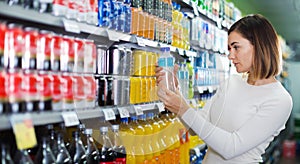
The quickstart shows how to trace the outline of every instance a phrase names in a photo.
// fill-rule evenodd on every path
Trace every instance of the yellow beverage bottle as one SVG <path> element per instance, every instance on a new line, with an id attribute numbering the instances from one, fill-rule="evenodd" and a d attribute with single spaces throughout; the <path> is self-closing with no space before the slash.
<path id="1" fill-rule="evenodd" d="M 150 80 L 151 85 L 150 83 L 149 96 L 149 101 L 154 102 L 152 101 L 157 101 L 158 99 L 157 93 L 156 78 L 152 77 L 149 78 Z"/>
<path id="2" fill-rule="evenodd" d="M 136 102 L 136 88 L 137 78 L 135 77 L 130 77 L 130 104 L 135 104 Z"/>
<path id="3" fill-rule="evenodd" d="M 147 72 L 147 61 L 146 52 L 142 50 L 135 50 L 133 53 L 133 75 L 140 76 L 146 76 Z"/>
<path id="4" fill-rule="evenodd" d="M 152 88 L 151 84 L 152 86 L 151 82 L 152 84 L 151 78 L 149 77 L 144 78 L 146 79 L 146 86 L 147 84 L 146 89 L 146 102 L 150 102 L 151 86 Z"/>
<path id="5" fill-rule="evenodd" d="M 134 77 L 136 78 L 135 89 L 135 94 L 134 92 L 135 96 L 135 101 L 136 99 L 135 103 L 141 103 L 142 101 L 142 77 Z"/>
<path id="6" fill-rule="evenodd" d="M 181 155 L 181 154 L 180 150 L 183 145 L 183 144 L 182 140 L 181 135 L 182 137 L 181 132 L 184 133 L 185 133 L 185 128 L 177 116 L 173 113 L 169 113 L 169 118 L 171 121 L 173 126 L 172 131 L 174 132 L 173 137 L 174 135 L 174 147 L 175 159 L 175 163 L 180 163 Z M 183 132 L 182 131 L 183 129 Z"/>
<path id="7" fill-rule="evenodd" d="M 145 160 L 145 157 L 143 147 L 143 136 L 145 133 L 145 131 L 143 127 L 138 123 L 137 118 L 136 116 L 131 116 L 131 120 L 129 124 L 130 126 L 130 131 L 133 136 L 134 140 L 134 141 L 132 145 L 135 157 L 136 163 L 137 164 L 143 164 Z"/>
<path id="8" fill-rule="evenodd" d="M 166 149 L 167 147 L 164 136 L 165 136 L 166 131 L 165 130 L 167 125 L 166 124 L 161 118 L 160 120 L 160 116 L 159 114 L 155 114 L 154 117 L 154 121 L 159 124 L 160 128 L 160 130 L 157 136 L 158 138 L 158 140 L 160 148 L 160 163 L 165 164 L 166 159 L 167 149 Z"/>
<path id="9" fill-rule="evenodd" d="M 177 132 L 175 130 L 174 121 L 171 117 L 170 114 L 172 113 L 165 111 L 167 112 L 162 112 L 161 119 L 166 123 L 166 127 L 165 134 L 164 136 L 167 148 L 166 158 L 166 162 L 169 163 L 175 163 L 176 157 L 176 152 L 178 156 L 178 149 L 174 146 L 178 146 L 179 149 L 179 147 L 177 143 L 176 144 L 177 139 L 179 141 L 177 136 Z M 176 151 L 177 149 L 177 153 Z"/>
<path id="10" fill-rule="evenodd" d="M 147 101 L 147 92 L 148 94 L 147 87 L 147 81 L 146 77 L 142 77 L 140 78 L 141 82 L 141 84 L 140 91 L 141 89 L 140 94 L 141 99 L 140 103 L 146 103 Z"/>
<path id="11" fill-rule="evenodd" d="M 121 140 L 125 142 L 123 142 L 126 149 L 126 164 L 135 164 L 136 162 L 134 154 L 132 147 L 132 145 L 134 141 L 134 136 L 133 138 L 131 131 L 130 133 L 130 128 L 128 124 L 128 118 L 121 118 L 120 129 L 120 134 Z"/>
<path id="12" fill-rule="evenodd" d="M 147 114 L 147 119 L 146 119 L 148 123 L 152 126 L 153 130 L 152 132 L 151 143 L 153 151 L 153 158 L 152 163 L 155 164 L 160 164 L 162 163 L 161 150 L 162 148 L 160 146 L 159 139 L 159 134 L 161 130 L 161 125 L 160 127 L 159 123 L 154 120 L 154 113 L 150 113 L 152 112 L 148 113 Z"/>
<path id="13" fill-rule="evenodd" d="M 144 128 L 145 132 L 143 138 L 143 142 L 145 157 L 145 162 L 143 163 L 152 164 L 153 155 L 152 140 L 153 128 L 146 120 L 146 114 L 144 114 L 139 116 L 138 123 Z"/>

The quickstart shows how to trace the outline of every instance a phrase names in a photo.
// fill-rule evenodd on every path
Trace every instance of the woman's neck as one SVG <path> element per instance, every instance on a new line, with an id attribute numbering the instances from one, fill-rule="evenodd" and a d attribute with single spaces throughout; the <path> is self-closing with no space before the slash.
<path id="1" fill-rule="evenodd" d="M 247 81 L 248 84 L 258 86 L 272 83 L 277 81 L 275 77 L 276 76 L 269 77 L 271 78 L 261 79 L 256 79 L 256 80 L 249 75 Z"/>

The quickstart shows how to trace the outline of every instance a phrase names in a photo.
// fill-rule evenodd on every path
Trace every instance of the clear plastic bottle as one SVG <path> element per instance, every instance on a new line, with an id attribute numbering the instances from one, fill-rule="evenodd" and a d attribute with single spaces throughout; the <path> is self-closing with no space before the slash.
<path id="1" fill-rule="evenodd" d="M 185 95 L 186 90 L 185 85 L 185 74 L 184 70 L 185 71 L 183 67 L 183 64 L 180 64 L 180 65 L 177 75 L 178 73 L 177 77 L 178 76 L 179 85 L 182 95 Z"/>
<path id="2" fill-rule="evenodd" d="M 52 124 L 48 124 L 50 125 L 47 125 L 47 128 L 49 136 L 49 145 L 52 152 L 55 158 L 57 156 L 58 152 L 58 148 L 56 136 L 56 131 L 55 133 L 54 126 Z"/>
<path id="3" fill-rule="evenodd" d="M 0 163 L 3 164 L 12 164 L 14 163 L 12 159 L 7 145 L 2 143 L 1 144 L 1 148 L 0 159 Z"/>
<path id="4" fill-rule="evenodd" d="M 174 63 L 175 59 L 170 53 L 170 48 L 168 47 L 162 47 L 161 49 L 160 56 L 158 60 L 158 65 L 163 68 L 163 72 L 165 72 L 165 74 L 163 80 L 162 79 L 161 84 L 165 86 L 168 89 L 172 91 L 175 91 L 175 76 L 177 75 L 174 75 Z"/>
<path id="5" fill-rule="evenodd" d="M 120 137 L 119 130 L 119 125 L 115 125 L 117 124 L 113 125 L 112 126 L 113 137 L 112 140 L 113 148 L 116 155 L 116 163 L 119 164 L 126 164 L 126 150 Z"/>
<path id="6" fill-rule="evenodd" d="M 108 135 L 108 127 L 106 126 L 102 126 L 104 127 L 100 127 L 100 133 L 98 149 L 100 152 L 100 163 L 98 164 L 115 164 L 116 158 L 116 157 L 114 153 L 112 144 L 110 139 Z"/>
<path id="7" fill-rule="evenodd" d="M 86 163 L 86 152 L 81 139 L 78 131 L 73 131 L 72 134 L 73 140 L 72 140 L 68 149 L 69 152 L 73 162 L 76 164 L 81 164 Z"/>
<path id="8" fill-rule="evenodd" d="M 63 135 L 60 133 L 58 133 L 57 136 L 57 148 L 58 152 L 56 156 L 56 162 L 60 164 L 72 164 L 72 160 L 70 155 L 65 145 L 65 143 L 63 139 Z"/>
<path id="9" fill-rule="evenodd" d="M 34 164 L 27 151 L 28 150 L 18 150 L 15 155 L 14 158 L 14 163 L 17 164 Z"/>
<path id="10" fill-rule="evenodd" d="M 37 154 L 34 161 L 35 164 L 54 164 L 55 162 L 56 161 L 49 144 L 49 141 L 47 137 L 42 137 L 42 142 L 39 147 Z"/>
<path id="11" fill-rule="evenodd" d="M 184 92 L 183 96 L 186 98 L 189 98 L 189 71 L 187 67 L 187 65 L 185 62 L 183 65 L 184 79 L 183 84 L 184 88 Z"/>
<path id="12" fill-rule="evenodd" d="M 93 137 L 92 138 L 93 130 L 91 129 L 85 129 L 86 143 L 85 147 L 86 151 L 87 159 L 87 164 L 99 164 L 99 156 L 100 154 L 95 144 Z"/>

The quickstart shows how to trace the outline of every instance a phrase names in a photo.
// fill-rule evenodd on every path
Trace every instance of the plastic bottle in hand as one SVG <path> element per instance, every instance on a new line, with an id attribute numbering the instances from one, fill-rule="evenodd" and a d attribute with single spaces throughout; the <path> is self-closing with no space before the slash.
<path id="1" fill-rule="evenodd" d="M 175 59 L 174 58 L 170 53 L 170 48 L 168 47 L 162 47 L 161 49 L 160 56 L 158 60 L 158 66 L 162 67 L 164 69 L 161 71 L 165 72 L 165 74 L 161 82 L 161 85 L 163 85 L 168 89 L 172 91 L 175 91 L 175 76 L 177 75 L 174 75 L 174 63 Z"/>

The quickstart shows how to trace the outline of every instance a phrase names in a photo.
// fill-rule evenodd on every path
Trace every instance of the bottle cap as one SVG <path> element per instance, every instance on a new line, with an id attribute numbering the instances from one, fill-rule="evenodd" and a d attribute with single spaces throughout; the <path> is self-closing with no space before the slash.
<path id="1" fill-rule="evenodd" d="M 112 129 L 115 130 L 119 130 L 119 125 L 115 124 L 113 126 L 112 124 Z"/>
<path id="2" fill-rule="evenodd" d="M 102 127 L 100 127 L 100 132 L 108 132 L 108 127 L 104 126 Z"/>
<path id="3" fill-rule="evenodd" d="M 170 51 L 170 47 L 162 47 L 159 49 L 163 52 L 167 52 Z"/>
<path id="4" fill-rule="evenodd" d="M 85 134 L 87 134 L 91 135 L 93 132 L 93 130 L 91 129 L 85 129 Z"/>

